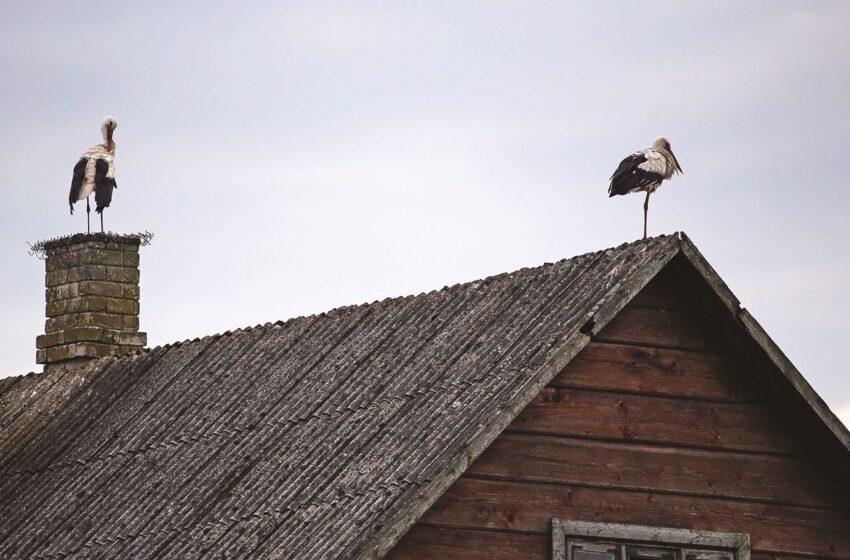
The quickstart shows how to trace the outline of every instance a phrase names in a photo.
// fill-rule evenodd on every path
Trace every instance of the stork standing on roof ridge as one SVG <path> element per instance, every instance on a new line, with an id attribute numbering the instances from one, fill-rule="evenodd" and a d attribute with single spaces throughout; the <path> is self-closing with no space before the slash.
<path id="1" fill-rule="evenodd" d="M 647 193 L 644 205 L 644 222 L 643 239 L 647 239 L 647 219 L 650 194 L 659 188 L 662 182 L 671 178 L 675 172 L 682 173 L 681 167 L 671 149 L 670 142 L 664 137 L 657 137 L 650 148 L 637 151 L 623 159 L 610 178 L 609 197 L 616 195 L 622 195 L 642 191 Z"/>
<path id="2" fill-rule="evenodd" d="M 78 200 L 86 199 L 87 221 L 87 233 L 90 233 L 90 212 L 89 197 L 91 193 L 95 192 L 96 212 L 100 214 L 101 232 L 104 232 L 103 221 L 103 210 L 111 204 L 112 192 L 117 187 L 115 176 L 114 156 L 116 147 L 113 138 L 114 131 L 117 127 L 117 120 L 111 116 L 106 116 L 101 123 L 101 130 L 103 142 L 92 146 L 82 155 L 73 170 L 69 199 L 70 213 L 74 214 L 74 205 Z"/>

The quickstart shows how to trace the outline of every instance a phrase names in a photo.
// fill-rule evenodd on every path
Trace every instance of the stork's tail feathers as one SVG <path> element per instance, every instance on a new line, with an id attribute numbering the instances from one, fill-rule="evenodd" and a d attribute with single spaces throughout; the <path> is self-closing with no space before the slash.
<path id="1" fill-rule="evenodd" d="M 69 206 L 70 210 L 70 214 L 73 215 L 74 213 L 74 207 L 73 203 L 70 203 Z"/>

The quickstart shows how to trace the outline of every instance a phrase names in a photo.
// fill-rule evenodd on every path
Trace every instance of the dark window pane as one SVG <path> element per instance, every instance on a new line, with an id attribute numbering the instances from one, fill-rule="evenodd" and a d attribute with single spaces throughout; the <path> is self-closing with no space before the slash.
<path id="1" fill-rule="evenodd" d="M 677 549 L 659 547 L 637 546 L 627 546 L 627 560 L 679 560 L 679 554 Z"/>
<path id="2" fill-rule="evenodd" d="M 568 540 L 568 560 L 621 560 L 618 545 L 613 543 L 597 542 L 578 541 Z"/>
<path id="3" fill-rule="evenodd" d="M 722 551 L 692 550 L 685 550 L 684 552 L 685 560 L 734 560 L 734 554 L 730 552 Z"/>

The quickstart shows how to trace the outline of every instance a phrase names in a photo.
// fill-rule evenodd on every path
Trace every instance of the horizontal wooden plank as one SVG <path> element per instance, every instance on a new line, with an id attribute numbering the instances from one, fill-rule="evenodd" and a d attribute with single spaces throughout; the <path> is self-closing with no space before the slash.
<path id="1" fill-rule="evenodd" d="M 544 534 L 536 533 L 511 533 L 502 531 L 461 529 L 437 526 L 420 523 L 414 526 L 390 552 L 384 557 L 388 560 L 551 560 L 551 535 L 548 531 Z M 759 552 L 753 552 L 750 560 L 811 560 L 811 557 Z"/>
<path id="2" fill-rule="evenodd" d="M 391 560 L 503 560 L 534 559 L 545 560 L 551 558 L 550 547 L 551 537 L 547 534 L 523 534 L 492 531 L 460 530 L 452 528 L 442 528 L 418 523 L 406 534 L 399 544 L 395 546 L 385 558 Z"/>
<path id="3" fill-rule="evenodd" d="M 682 493 L 739 499 L 761 500 L 814 507 L 843 509 L 850 514 L 850 499 L 839 483 L 822 466 L 811 460 L 793 457 L 749 454 L 624 443 L 605 442 L 529 434 L 504 433 L 467 469 L 467 474 L 522 481 L 552 482 Z"/>
<path id="4" fill-rule="evenodd" d="M 800 454 L 806 451 L 801 442 L 789 435 L 790 428 L 784 425 L 782 417 L 769 405 L 748 403 L 723 403 L 633 394 L 546 387 L 509 426 L 510 430 L 660 443 L 727 449 Z"/>
<path id="5" fill-rule="evenodd" d="M 812 560 L 812 556 L 798 556 L 786 554 L 780 554 L 764 552 L 752 552 L 750 556 L 751 560 Z"/>
<path id="6" fill-rule="evenodd" d="M 688 311 L 672 310 L 660 310 L 627 306 L 593 338 L 600 341 L 642 344 L 655 346 L 717 352 L 722 350 L 721 344 L 699 322 L 698 318 Z"/>
<path id="7" fill-rule="evenodd" d="M 757 391 L 751 386 L 738 365 L 725 355 L 691 351 L 612 343 L 590 342 L 550 384 L 556 386 L 616 390 L 730 401 L 755 401 L 762 400 Z"/>
<path id="8" fill-rule="evenodd" d="M 692 308 L 686 296 L 676 284 L 675 279 L 665 270 L 660 273 L 629 302 L 629 306 L 636 307 L 643 307 L 655 309 L 676 310 L 684 310 L 691 311 Z"/>
<path id="9" fill-rule="evenodd" d="M 553 517 L 579 520 L 645 524 L 672 527 L 750 533 L 752 540 L 752 549 L 757 551 L 845 558 L 850 557 L 850 516 L 844 513 L 779 505 L 711 498 L 559 485 L 522 483 L 464 478 L 458 480 L 422 518 L 423 523 L 462 528 L 478 528 L 546 533 Z"/>

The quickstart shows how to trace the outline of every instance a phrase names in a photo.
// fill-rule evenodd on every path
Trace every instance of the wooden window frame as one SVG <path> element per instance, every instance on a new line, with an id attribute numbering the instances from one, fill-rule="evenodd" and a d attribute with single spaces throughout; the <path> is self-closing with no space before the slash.
<path id="1" fill-rule="evenodd" d="M 709 531 L 638 525 L 552 519 L 552 560 L 567 560 L 567 539 L 571 537 L 584 539 L 613 541 L 631 545 L 670 546 L 711 549 L 732 552 L 735 560 L 750 560 L 750 538 L 748 534 L 740 533 Z"/>

